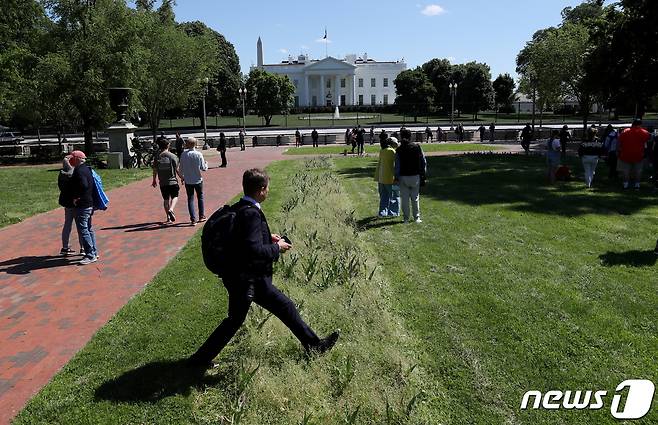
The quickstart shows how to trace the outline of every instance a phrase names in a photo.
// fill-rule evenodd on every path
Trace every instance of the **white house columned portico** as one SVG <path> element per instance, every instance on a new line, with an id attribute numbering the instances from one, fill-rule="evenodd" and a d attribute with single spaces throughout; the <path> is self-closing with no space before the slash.
<path id="1" fill-rule="evenodd" d="M 381 106 L 393 103 L 396 95 L 393 82 L 399 73 L 406 69 L 406 64 L 400 61 L 390 62 L 380 62 L 369 59 L 365 53 L 361 58 L 354 55 L 347 55 L 345 59 L 338 59 L 330 56 L 320 60 L 309 60 L 308 56 L 300 54 L 295 61 L 291 56 L 285 61 L 275 64 L 264 64 L 262 44 L 259 37 L 258 50 L 258 67 L 268 72 L 278 74 L 287 75 L 295 87 L 294 102 L 296 107 L 307 107 L 357 105 Z"/>

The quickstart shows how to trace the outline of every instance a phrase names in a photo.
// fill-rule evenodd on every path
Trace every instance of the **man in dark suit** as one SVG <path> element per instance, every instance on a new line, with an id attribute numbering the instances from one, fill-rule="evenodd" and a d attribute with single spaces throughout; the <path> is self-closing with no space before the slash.
<path id="1" fill-rule="evenodd" d="M 280 253 L 287 251 L 293 247 L 277 234 L 271 234 L 265 217 L 259 205 L 267 198 L 269 191 L 269 176 L 261 169 L 249 169 L 243 175 L 243 189 L 245 196 L 236 204 L 237 212 L 234 225 L 232 244 L 235 246 L 234 257 L 228 262 L 234 266 L 223 280 L 229 296 L 228 315 L 197 351 L 188 359 L 192 366 L 203 368 L 213 368 L 212 361 L 230 340 L 244 322 L 252 301 L 257 303 L 280 319 L 293 332 L 307 352 L 324 353 L 333 347 L 339 336 L 338 332 L 334 332 L 326 338 L 320 339 L 314 332 L 301 318 L 293 302 L 272 284 L 272 263 L 278 260 Z"/>

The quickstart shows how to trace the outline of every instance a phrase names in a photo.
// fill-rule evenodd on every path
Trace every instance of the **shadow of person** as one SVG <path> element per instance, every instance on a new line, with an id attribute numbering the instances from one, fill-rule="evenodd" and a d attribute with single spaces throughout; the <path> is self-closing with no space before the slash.
<path id="1" fill-rule="evenodd" d="M 368 217 L 358 220 L 356 224 L 359 231 L 366 231 L 370 229 L 381 228 L 394 225 L 401 224 L 399 217 L 395 217 Z"/>
<path id="2" fill-rule="evenodd" d="M 643 267 L 654 266 L 658 260 L 658 255 L 655 254 L 653 250 L 640 251 L 638 250 L 630 250 L 632 251 L 620 252 L 608 252 L 599 256 L 602 265 L 609 267 L 625 265 L 625 266 L 638 267 Z"/>
<path id="3" fill-rule="evenodd" d="M 206 375 L 204 369 L 189 366 L 186 359 L 178 359 L 180 360 L 151 362 L 136 369 L 130 370 L 119 376 L 103 383 L 95 390 L 95 399 L 100 400 L 106 400 L 116 402 L 127 402 L 138 403 L 143 402 L 154 403 L 164 398 L 177 395 L 189 395 L 191 389 L 215 385 L 223 380 L 222 375 Z"/>
<path id="4" fill-rule="evenodd" d="M 81 257 L 49 256 L 24 256 L 0 262 L 0 273 L 23 275 L 28 274 L 34 270 L 45 269 L 57 267 L 62 267 L 77 264 L 80 258 Z"/>

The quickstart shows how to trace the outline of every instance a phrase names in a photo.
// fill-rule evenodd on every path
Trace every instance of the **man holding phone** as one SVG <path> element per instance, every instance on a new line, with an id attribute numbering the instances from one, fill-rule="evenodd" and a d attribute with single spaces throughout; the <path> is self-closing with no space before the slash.
<path id="1" fill-rule="evenodd" d="M 278 260 L 280 254 L 292 249 L 292 244 L 287 237 L 271 233 L 260 205 L 267 198 L 269 191 L 269 176 L 261 169 L 249 169 L 243 175 L 243 190 L 245 195 L 235 206 L 237 212 L 232 233 L 231 243 L 235 246 L 234 255 L 230 262 L 233 266 L 222 281 L 229 295 L 228 315 L 197 351 L 188 359 L 192 366 L 203 368 L 213 368 L 212 361 L 236 333 L 246 318 L 250 306 L 253 301 L 269 311 L 283 322 L 299 340 L 307 352 L 325 353 L 334 346 L 339 336 L 338 332 L 334 332 L 326 338 L 320 339 L 314 332 L 301 318 L 293 302 L 272 284 L 273 262 Z"/>

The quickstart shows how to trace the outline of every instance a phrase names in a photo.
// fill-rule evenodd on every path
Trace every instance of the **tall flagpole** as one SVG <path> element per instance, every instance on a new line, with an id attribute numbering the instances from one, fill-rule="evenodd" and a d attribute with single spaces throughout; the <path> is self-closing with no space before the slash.
<path id="1" fill-rule="evenodd" d="M 327 33 L 327 29 L 325 26 L 325 33 L 324 37 L 325 43 L 325 58 L 329 57 L 328 56 L 328 42 Z"/>

